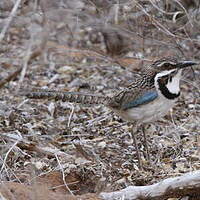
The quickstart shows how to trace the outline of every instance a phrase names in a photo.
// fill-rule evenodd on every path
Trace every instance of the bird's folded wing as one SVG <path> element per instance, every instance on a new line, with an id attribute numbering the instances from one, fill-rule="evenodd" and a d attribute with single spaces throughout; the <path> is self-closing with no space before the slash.
<path id="1" fill-rule="evenodd" d="M 126 90 L 122 91 L 113 97 L 111 103 L 110 101 L 109 106 L 115 108 L 123 110 L 125 110 L 140 106 L 146 104 L 147 104 L 155 100 L 158 96 L 158 94 L 156 90 L 155 89 L 147 90 L 133 90 L 135 91 L 128 89 L 130 90 Z"/>
<path id="2" fill-rule="evenodd" d="M 153 90 L 155 91 L 147 91 L 144 93 L 136 97 L 127 99 L 127 101 L 124 101 L 122 104 L 122 109 L 124 110 L 129 109 L 131 108 L 140 106 L 151 102 L 155 100 L 158 96 L 157 91 Z"/>

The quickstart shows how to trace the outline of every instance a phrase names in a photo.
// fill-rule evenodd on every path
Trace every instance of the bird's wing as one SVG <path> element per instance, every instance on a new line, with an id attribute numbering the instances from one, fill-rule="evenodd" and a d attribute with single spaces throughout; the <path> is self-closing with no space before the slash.
<path id="1" fill-rule="evenodd" d="M 132 88 L 128 88 L 119 92 L 119 93 L 112 97 L 110 101 L 108 106 L 112 107 L 110 108 L 122 109 L 120 110 L 125 110 L 143 105 L 148 103 L 154 100 L 158 97 L 158 94 L 155 88 L 149 88 L 145 89 L 137 88 L 130 89 Z"/>

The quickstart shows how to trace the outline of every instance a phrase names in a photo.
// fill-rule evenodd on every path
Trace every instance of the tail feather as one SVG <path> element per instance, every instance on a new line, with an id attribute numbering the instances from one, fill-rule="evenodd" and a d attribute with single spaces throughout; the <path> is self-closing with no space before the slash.
<path id="1" fill-rule="evenodd" d="M 64 102 L 66 101 L 74 103 L 89 104 L 103 104 L 105 105 L 107 101 L 108 103 L 109 97 L 102 96 L 98 95 L 84 93 L 76 92 L 67 92 L 55 91 L 45 90 L 42 90 L 38 91 L 26 91 L 20 92 L 20 96 L 25 96 L 29 98 L 36 99 L 52 99 L 57 101 L 60 100 Z"/>

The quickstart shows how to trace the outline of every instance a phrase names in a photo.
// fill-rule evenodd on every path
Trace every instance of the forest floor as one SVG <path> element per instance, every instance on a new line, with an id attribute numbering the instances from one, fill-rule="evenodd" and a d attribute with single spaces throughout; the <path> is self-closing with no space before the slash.
<path id="1" fill-rule="evenodd" d="M 20 14 L 8 31 L 8 36 L 1 42 L 0 51 L 0 81 L 12 74 L 13 78 L 0 89 L 0 148 L 1 154 L 0 159 L 0 174 L 2 183 L 6 181 L 10 182 L 0 187 L 0 191 L 12 196 L 20 195 L 12 199 L 29 199 L 29 195 L 34 199 L 62 199 L 64 194 L 82 195 L 81 199 L 99 199 L 91 193 L 97 194 L 121 189 L 131 185 L 139 186 L 150 185 L 170 177 L 175 177 L 185 173 L 200 170 L 200 92 L 199 88 L 200 82 L 199 78 L 200 74 L 199 67 L 184 70 L 181 85 L 181 96 L 172 110 L 162 119 L 157 122 L 145 125 L 150 154 L 150 163 L 146 157 L 146 152 L 143 135 L 140 129 L 136 135 L 142 159 L 143 169 L 139 169 L 135 148 L 131 135 L 132 127 L 108 109 L 101 105 L 87 106 L 65 102 L 42 100 L 31 100 L 17 94 L 19 89 L 44 88 L 62 91 L 76 91 L 109 96 L 134 81 L 141 68 L 161 56 L 170 55 L 176 50 L 165 49 L 165 45 L 159 48 L 156 53 L 151 53 L 154 48 L 147 42 L 145 46 L 145 59 L 121 59 L 122 64 L 117 64 L 110 59 L 95 58 L 89 50 L 86 56 L 84 51 L 69 51 L 68 47 L 60 41 L 55 39 L 55 34 L 50 35 L 45 42 L 45 49 L 41 44 L 45 40 L 40 40 L 42 33 L 38 24 L 34 24 L 36 32 L 34 38 L 29 37 L 28 23 L 30 22 L 30 11 L 26 11 L 26 15 Z M 186 56 L 195 59 L 199 57 L 198 48 L 191 45 L 187 42 Z M 134 48 L 142 54 L 141 48 L 135 44 Z M 94 47 L 101 49 L 100 43 Z M 65 197 L 70 199 L 77 198 L 71 196 Z M 16 70 L 20 72 L 13 75 Z M 37 38 L 38 31 L 41 35 Z M 10 12 L 4 12 L 5 16 Z M 131 54 L 136 54 L 134 50 Z"/>

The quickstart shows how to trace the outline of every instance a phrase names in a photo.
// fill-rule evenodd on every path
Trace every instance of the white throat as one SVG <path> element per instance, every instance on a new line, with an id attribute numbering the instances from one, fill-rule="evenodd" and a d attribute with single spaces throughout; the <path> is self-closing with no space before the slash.
<path id="1" fill-rule="evenodd" d="M 180 82 L 182 70 L 179 70 L 175 76 L 173 76 L 171 81 L 168 81 L 167 85 L 166 86 L 169 92 L 173 94 L 179 94 L 180 90 Z M 159 85 L 158 87 L 158 79 L 163 76 L 167 75 L 174 71 L 175 70 L 171 70 L 169 71 L 164 71 L 160 73 L 157 74 L 155 78 L 155 85 L 158 90 Z"/>
<path id="2" fill-rule="evenodd" d="M 168 88 L 169 92 L 170 92 L 174 94 L 178 94 L 180 91 L 180 83 L 181 75 L 182 71 L 180 69 L 177 74 L 173 77 L 171 82 L 169 81 L 166 86 Z"/>

